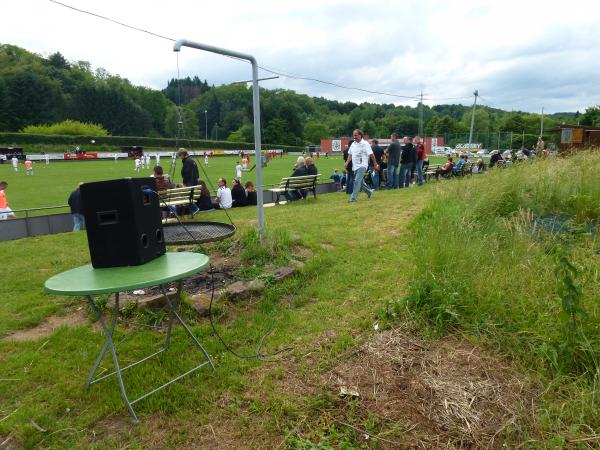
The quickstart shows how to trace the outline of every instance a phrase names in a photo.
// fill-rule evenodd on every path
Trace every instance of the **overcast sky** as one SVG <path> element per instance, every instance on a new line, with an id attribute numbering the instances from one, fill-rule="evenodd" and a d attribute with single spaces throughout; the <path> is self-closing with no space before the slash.
<path id="1" fill-rule="evenodd" d="M 600 104 L 600 2 L 596 0 L 573 2 L 517 0 L 440 1 L 428 0 L 383 1 L 325 0 L 208 1 L 188 0 L 169 1 L 139 0 L 64 0 L 64 3 L 175 39 L 183 38 L 254 55 L 260 65 L 279 71 L 327 81 L 347 86 L 411 97 L 424 92 L 427 104 L 453 103 L 472 104 L 474 89 L 480 90 L 479 103 L 504 109 L 536 112 L 583 111 L 586 107 Z M 165 87 L 168 79 L 177 77 L 177 60 L 170 41 L 145 34 L 69 9 L 47 0 L 2 0 L 0 43 L 14 44 L 45 56 L 59 50 L 70 61 L 84 60 L 128 79 L 133 83 L 159 89 Z M 249 64 L 185 47 L 178 56 L 181 77 L 196 75 L 215 85 L 252 78 Z M 281 88 L 342 101 L 390 103 L 416 105 L 414 100 L 338 88 L 316 82 L 282 77 L 260 84 L 269 88 Z M 273 76 L 261 70 L 260 77 Z"/>

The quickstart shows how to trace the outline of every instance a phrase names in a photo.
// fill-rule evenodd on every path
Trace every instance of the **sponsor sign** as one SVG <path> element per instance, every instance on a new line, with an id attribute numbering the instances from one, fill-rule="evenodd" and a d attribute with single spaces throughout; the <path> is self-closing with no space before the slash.
<path id="1" fill-rule="evenodd" d="M 67 160 L 76 160 L 93 159 L 97 159 L 97 153 L 88 153 L 84 154 L 64 154 L 64 159 Z"/>
<path id="2" fill-rule="evenodd" d="M 455 149 L 460 150 L 478 150 L 482 149 L 482 144 L 480 143 L 472 143 L 470 144 L 466 143 L 462 143 L 460 144 L 456 144 Z"/>
<path id="3" fill-rule="evenodd" d="M 26 158 L 32 161 L 45 161 L 47 156 L 49 160 L 60 160 L 64 159 L 64 155 L 62 154 L 49 154 L 45 155 L 37 154 L 33 154 L 31 155 L 27 155 Z"/>
<path id="4" fill-rule="evenodd" d="M 342 151 L 342 147 L 341 140 L 332 140 L 332 151 L 335 152 L 340 152 Z"/>

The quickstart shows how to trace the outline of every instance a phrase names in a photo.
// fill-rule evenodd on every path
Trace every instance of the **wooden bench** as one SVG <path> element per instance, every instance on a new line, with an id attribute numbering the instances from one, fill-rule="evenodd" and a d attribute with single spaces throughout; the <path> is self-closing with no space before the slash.
<path id="1" fill-rule="evenodd" d="M 314 197 L 316 198 L 316 185 L 319 180 L 320 174 L 315 175 L 311 175 L 292 177 L 284 177 L 277 188 L 270 189 L 270 191 L 276 194 L 276 203 L 279 203 L 279 199 L 281 195 L 285 195 L 290 192 L 302 189 L 304 189 L 312 192 Z"/>
<path id="2" fill-rule="evenodd" d="M 169 189 L 158 192 L 160 200 L 160 207 L 169 207 L 188 206 L 190 216 L 193 217 L 196 209 L 194 206 L 200 197 L 201 191 L 201 185 Z"/>
<path id="3" fill-rule="evenodd" d="M 439 180 L 440 174 L 442 167 L 441 165 L 428 165 L 426 169 L 424 166 L 423 173 L 424 181 L 427 182 L 431 180 L 431 178 L 436 178 L 434 179 Z"/>

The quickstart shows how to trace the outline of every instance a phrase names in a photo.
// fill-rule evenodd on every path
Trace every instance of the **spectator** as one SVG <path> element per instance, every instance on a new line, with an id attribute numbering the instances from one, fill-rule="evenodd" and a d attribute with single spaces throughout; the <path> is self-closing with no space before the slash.
<path id="1" fill-rule="evenodd" d="M 226 180 L 222 178 L 218 178 L 218 183 L 219 187 L 217 191 L 215 200 L 212 206 L 217 209 L 228 209 L 232 207 L 232 197 L 231 190 L 227 187 Z"/>
<path id="2" fill-rule="evenodd" d="M 467 158 L 466 154 L 462 154 L 459 160 L 453 168 L 454 173 L 457 174 L 461 171 L 463 165 L 468 162 L 468 158 Z"/>
<path id="3" fill-rule="evenodd" d="M 5 191 L 9 184 L 5 181 L 0 181 L 0 220 L 15 219 L 16 217 L 9 206 L 8 203 Z"/>
<path id="4" fill-rule="evenodd" d="M 348 151 L 347 168 L 351 165 L 354 173 L 354 183 L 351 198 L 347 201 L 352 202 L 357 201 L 360 190 L 364 190 L 370 199 L 374 191 L 367 186 L 364 181 L 364 177 L 370 161 L 373 163 L 375 170 L 379 170 L 379 166 L 375 160 L 372 149 L 368 142 L 364 139 L 362 131 L 356 128 L 353 132 L 353 141 Z"/>
<path id="5" fill-rule="evenodd" d="M 75 232 L 82 230 L 80 229 L 85 227 L 85 219 L 84 215 L 82 202 L 81 198 L 80 185 L 83 183 L 79 183 L 78 187 L 71 193 L 68 199 L 68 202 L 73 219 L 74 224 L 73 229 L 74 233 Z"/>
<path id="6" fill-rule="evenodd" d="M 212 204 L 210 192 L 205 184 L 200 184 L 200 196 L 197 202 L 197 205 L 200 211 L 205 211 L 214 209 Z"/>
<path id="7" fill-rule="evenodd" d="M 318 173 L 318 171 L 315 165 L 314 165 L 312 157 L 307 157 L 305 161 L 308 175 L 317 175 Z"/>
<path id="8" fill-rule="evenodd" d="M 257 193 L 252 181 L 247 181 L 245 184 L 246 193 L 247 199 L 247 204 L 249 205 L 253 205 L 253 206 L 257 205 Z"/>
<path id="9" fill-rule="evenodd" d="M 301 156 L 299 156 L 293 172 L 290 177 L 305 176 L 309 174 L 306 167 L 305 158 Z M 307 192 L 304 190 L 293 190 L 295 191 L 285 192 L 286 199 L 291 202 L 305 197 Z"/>
<path id="10" fill-rule="evenodd" d="M 338 192 L 342 190 L 341 183 L 342 177 L 339 173 L 339 169 L 335 169 L 333 174 L 330 177 L 334 182 L 336 189 L 337 193 Z"/>
<path id="11" fill-rule="evenodd" d="M 156 181 L 157 191 L 163 191 L 172 188 L 173 186 L 168 175 L 163 175 L 163 167 L 156 165 L 153 170 L 153 176 Z"/>
<path id="12" fill-rule="evenodd" d="M 232 207 L 240 207 L 247 206 L 247 198 L 246 193 L 239 180 L 235 178 L 232 183 L 231 193 L 232 197 Z"/>
<path id="13" fill-rule="evenodd" d="M 344 150 L 343 155 L 344 165 L 347 169 L 346 174 L 346 194 L 351 194 L 352 192 L 353 183 L 354 179 L 354 173 L 353 173 L 351 165 L 347 165 L 348 155 L 349 150 L 351 145 L 352 145 L 352 141 L 351 140 L 348 144 L 347 148 Z"/>
<path id="14" fill-rule="evenodd" d="M 479 158 L 477 161 L 472 167 L 471 172 L 475 174 L 482 173 L 484 169 L 484 166 L 483 159 Z"/>
<path id="15" fill-rule="evenodd" d="M 182 165 L 181 174 L 183 181 L 184 186 L 188 187 L 197 185 L 199 182 L 199 175 L 198 168 L 196 163 L 189 155 L 186 149 L 180 148 L 176 155 L 182 159 Z"/>
<path id="16" fill-rule="evenodd" d="M 379 143 L 377 139 L 371 139 L 371 148 L 374 154 L 375 160 L 379 166 L 379 170 L 376 171 L 370 167 L 369 169 L 373 171 L 374 175 L 372 176 L 372 180 L 373 186 L 375 190 L 379 189 L 381 181 L 381 175 L 383 170 L 382 167 L 382 163 L 384 152 L 383 148 L 379 146 Z"/>
<path id="17" fill-rule="evenodd" d="M 491 154 L 489 166 L 491 169 L 497 162 L 502 160 L 502 157 L 499 150 L 493 150 L 491 153 Z"/>
<path id="18" fill-rule="evenodd" d="M 416 162 L 416 150 L 412 142 L 412 137 L 403 137 L 404 145 L 402 148 L 400 159 L 399 186 L 398 184 L 398 188 L 409 187 L 410 185 L 411 177 L 411 173 L 413 166 Z"/>
<path id="19" fill-rule="evenodd" d="M 440 175 L 444 176 L 448 175 L 453 168 L 455 164 L 452 157 L 448 157 L 448 159 L 440 171 Z"/>
<path id="20" fill-rule="evenodd" d="M 396 133 L 392 133 L 390 137 L 392 142 L 387 149 L 387 183 L 386 187 L 390 189 L 399 187 L 399 182 L 397 170 L 399 166 L 400 161 L 401 147 Z"/>
<path id="21" fill-rule="evenodd" d="M 424 162 L 427 158 L 425 147 L 423 141 L 421 137 L 416 137 L 416 159 L 417 181 L 417 185 L 422 185 L 424 181 L 423 172 L 423 168 Z"/>

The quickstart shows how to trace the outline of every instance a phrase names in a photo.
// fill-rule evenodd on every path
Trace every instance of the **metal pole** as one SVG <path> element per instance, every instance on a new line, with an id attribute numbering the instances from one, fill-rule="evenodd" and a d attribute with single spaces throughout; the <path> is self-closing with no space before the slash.
<path id="1" fill-rule="evenodd" d="M 205 139 L 208 140 L 208 136 L 207 115 L 207 110 L 205 110 Z"/>
<path id="2" fill-rule="evenodd" d="M 261 142 L 259 88 L 258 83 L 258 67 L 256 59 L 250 55 L 195 42 L 182 39 L 176 41 L 174 45 L 173 50 L 177 52 L 184 46 L 219 54 L 247 60 L 252 64 L 253 86 L 253 104 L 254 126 L 255 156 L 257 158 L 256 165 L 257 197 L 258 221 L 259 234 L 263 237 L 265 229 L 263 203 Z"/>
<path id="3" fill-rule="evenodd" d="M 478 95 L 478 90 L 475 90 L 474 93 L 475 98 L 474 101 L 472 113 L 471 123 L 470 128 L 469 139 L 468 143 L 471 144 L 472 142 L 472 137 L 474 125 L 476 107 L 476 103 Z"/>
<path id="4" fill-rule="evenodd" d="M 541 123 L 540 136 L 543 136 L 544 130 L 544 107 L 542 107 L 541 118 Z"/>
<path id="5" fill-rule="evenodd" d="M 419 102 L 420 107 L 419 110 L 419 136 L 423 138 L 423 93 L 421 89 L 420 100 L 420 104 Z"/>

